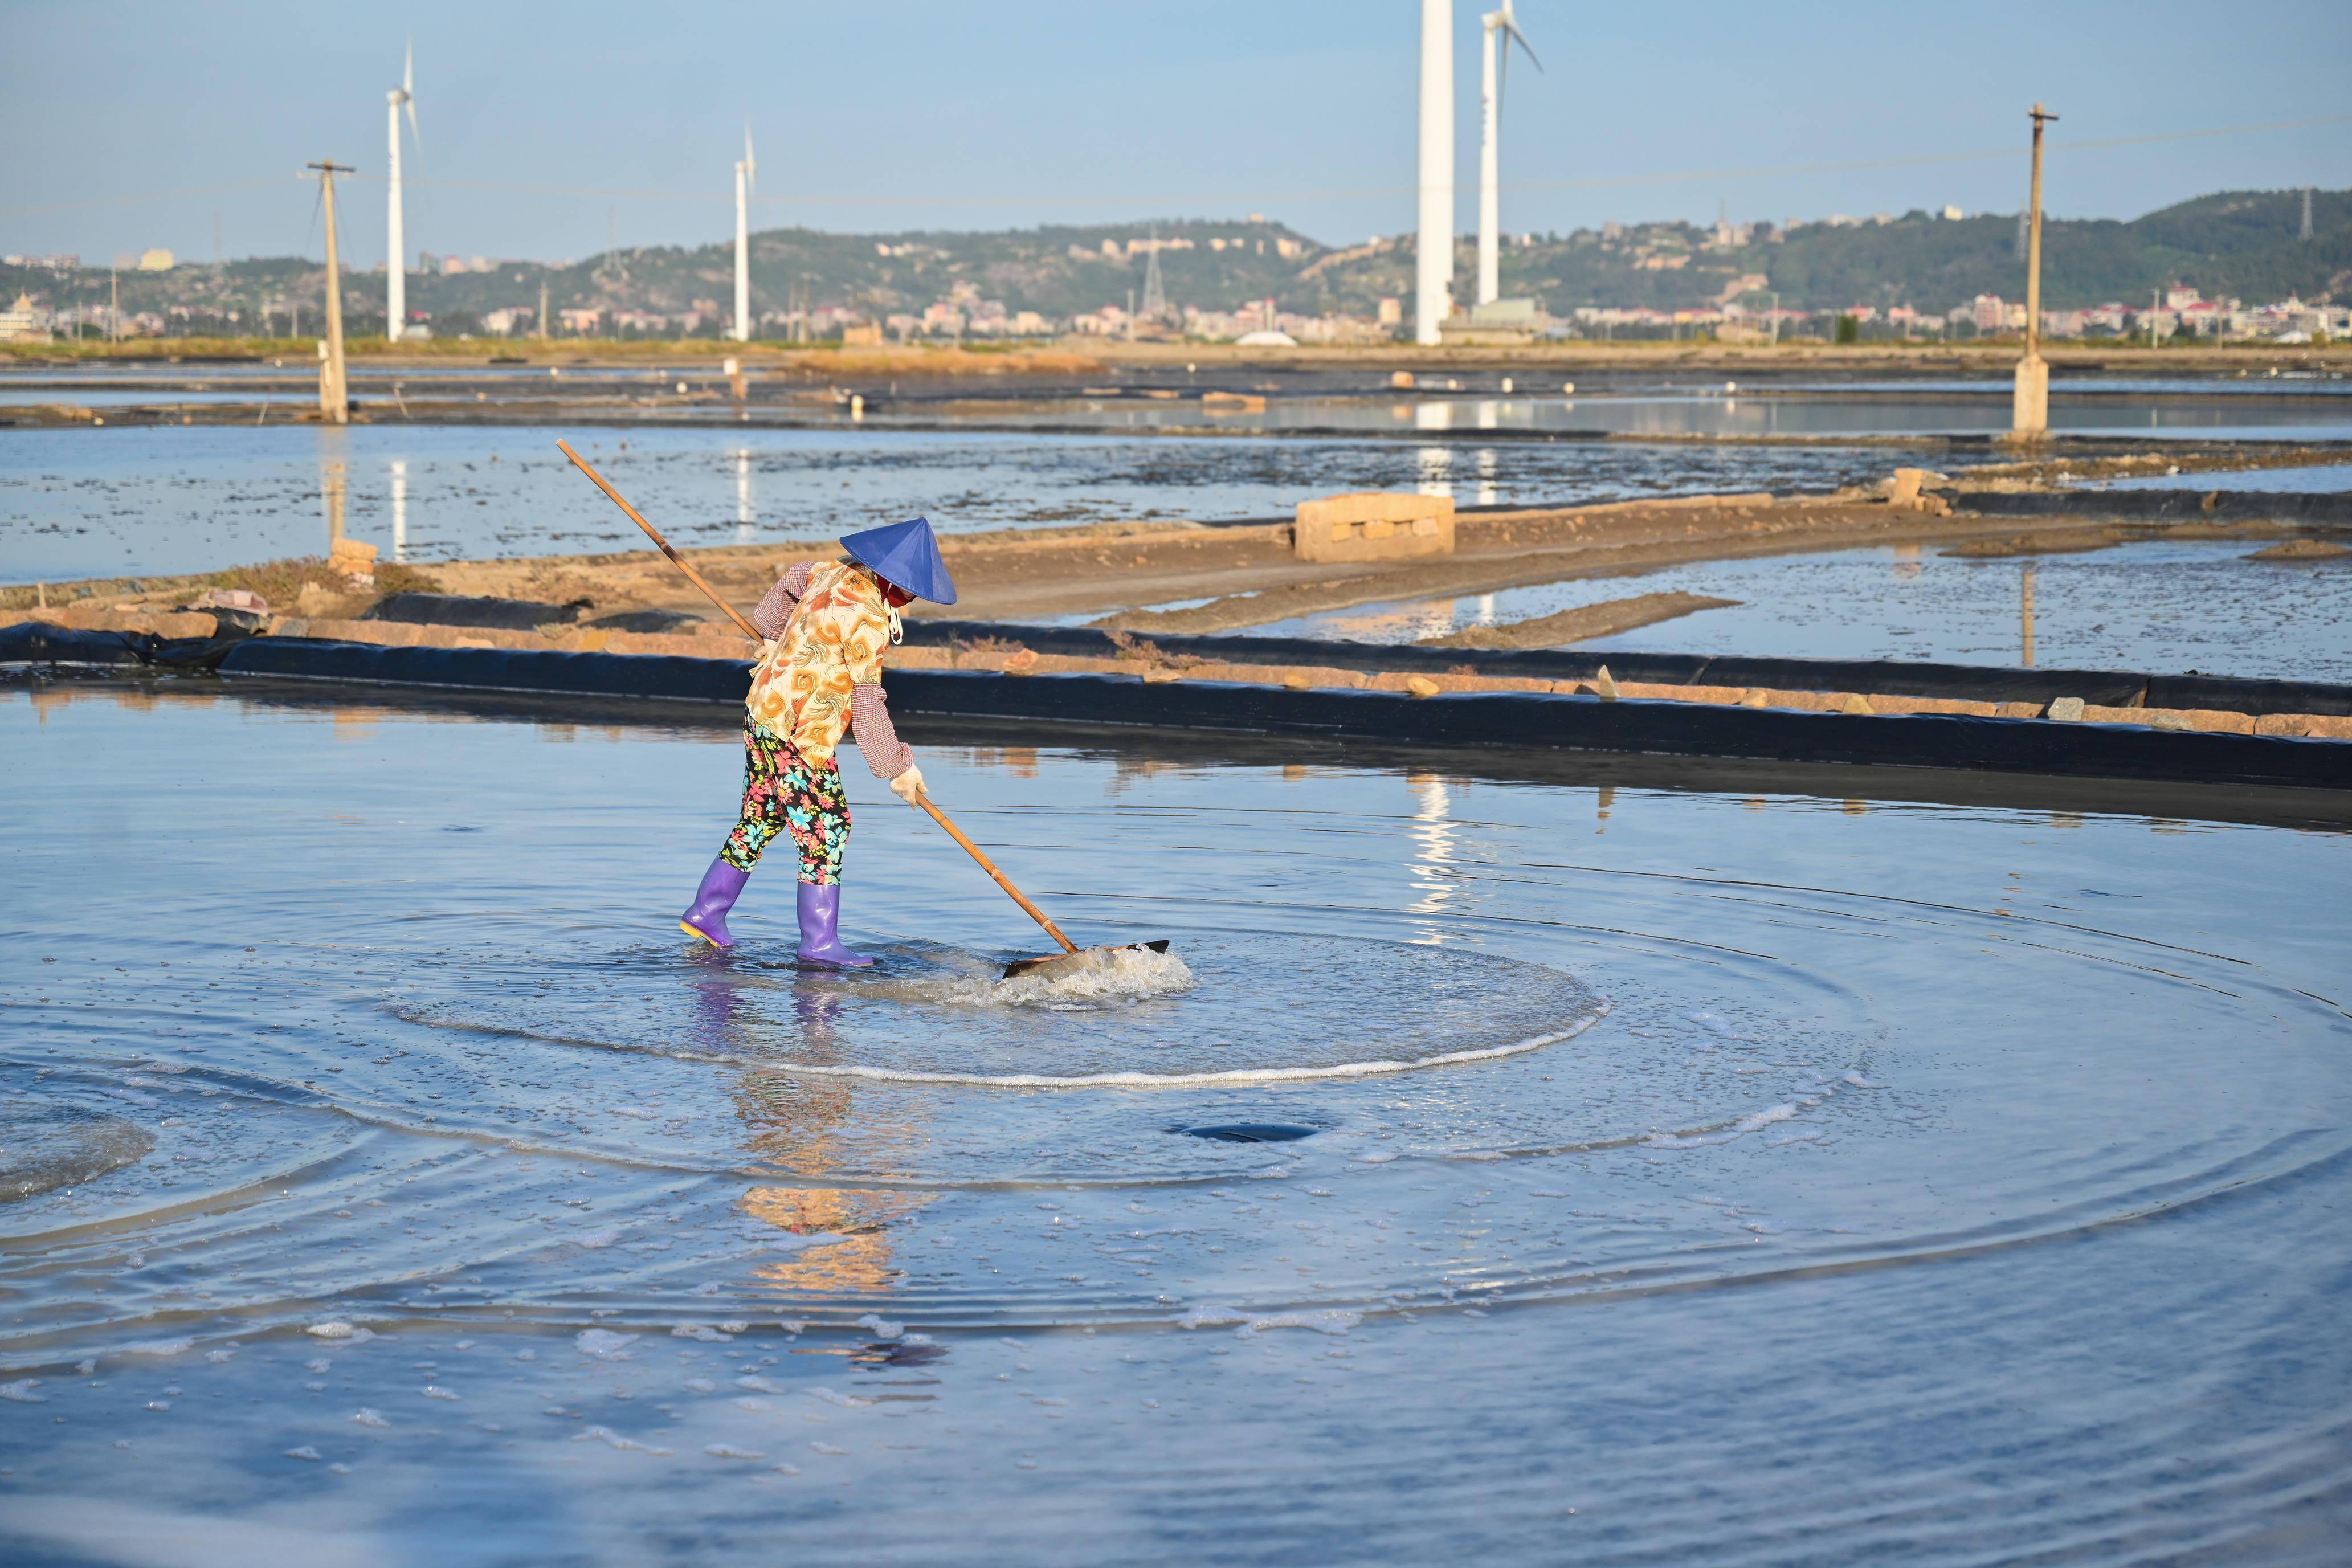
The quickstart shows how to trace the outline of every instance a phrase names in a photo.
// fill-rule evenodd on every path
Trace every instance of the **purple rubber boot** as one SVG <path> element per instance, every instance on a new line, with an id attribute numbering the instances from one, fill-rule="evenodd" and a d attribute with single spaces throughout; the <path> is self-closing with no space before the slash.
<path id="1" fill-rule="evenodd" d="M 869 966 L 874 960 L 846 948 L 838 939 L 837 925 L 840 889 L 838 884 L 819 886 L 801 881 L 798 886 L 798 911 L 801 937 L 797 957 L 804 963 L 839 968 Z"/>
<path id="2" fill-rule="evenodd" d="M 747 882 L 750 872 L 734 867 L 721 858 L 715 860 L 703 878 L 695 899 L 688 910 L 679 919 L 680 929 L 688 934 L 700 937 L 723 949 L 733 945 L 725 919 Z"/>

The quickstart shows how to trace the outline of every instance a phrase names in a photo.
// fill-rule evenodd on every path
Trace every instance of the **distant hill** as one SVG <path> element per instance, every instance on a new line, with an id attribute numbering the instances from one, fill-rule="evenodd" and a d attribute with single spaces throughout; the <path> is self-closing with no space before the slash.
<path id="1" fill-rule="evenodd" d="M 1372 316 L 1381 297 L 1410 299 L 1414 247 L 1410 235 L 1335 250 L 1278 223 L 1167 218 L 1155 224 L 1061 226 L 1013 231 L 836 235 L 793 227 L 753 236 L 754 310 L 779 313 L 797 300 L 877 315 L 913 312 L 959 295 L 1060 321 L 1144 293 L 1148 243 L 1157 233 L 1165 292 L 1171 304 L 1222 311 L 1271 295 L 1286 311 Z M 1818 310 L 1858 303 L 1944 311 L 1984 292 L 2018 300 L 2024 290 L 2014 213 L 1948 220 L 1916 211 L 1884 223 L 1801 225 L 1783 235 L 1763 228 L 1725 244 L 1710 230 L 1681 222 L 1616 226 L 1511 243 L 1503 253 L 1503 291 L 1537 296 L 1556 315 L 1583 305 L 1695 308 L 1741 291 L 1775 290 L 1785 307 Z M 2313 238 L 2301 239 L 2302 191 L 2215 193 L 2130 221 L 2053 219 L 2045 225 L 2044 303 L 2052 309 L 2146 300 L 2149 289 L 2185 281 L 2210 297 L 2320 300 L 2352 297 L 2352 191 L 2315 193 Z M 522 262 L 412 279 L 409 300 L 443 331 L 468 330 L 489 310 L 536 305 L 544 282 L 552 307 L 702 313 L 710 333 L 732 308 L 732 244 L 643 248 L 559 265 Z M 301 300 L 315 333 L 321 269 L 297 258 L 276 258 L 121 275 L 121 308 L 200 324 L 273 300 Z M 107 272 L 0 266 L 0 295 L 26 291 L 49 309 L 105 304 Z M 382 273 L 346 279 L 348 331 L 382 332 Z M 1457 275 L 1465 288 L 1474 258 L 1463 241 Z"/>

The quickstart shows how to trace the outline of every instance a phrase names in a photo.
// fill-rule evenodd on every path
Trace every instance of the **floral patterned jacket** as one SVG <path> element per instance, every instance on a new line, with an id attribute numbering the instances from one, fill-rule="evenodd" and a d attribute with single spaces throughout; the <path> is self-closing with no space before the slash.
<path id="1" fill-rule="evenodd" d="M 851 563 L 830 563 L 813 566 L 790 618 L 756 663 L 747 706 L 751 718 L 772 732 L 788 740 L 805 760 L 820 767 L 830 761 L 853 719 L 854 694 L 859 686 L 880 687 L 882 651 L 894 641 L 895 618 L 871 574 Z"/>

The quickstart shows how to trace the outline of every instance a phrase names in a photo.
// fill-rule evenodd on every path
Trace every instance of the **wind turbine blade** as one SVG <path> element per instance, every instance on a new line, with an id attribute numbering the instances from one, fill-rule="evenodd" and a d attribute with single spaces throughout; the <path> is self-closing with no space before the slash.
<path id="1" fill-rule="evenodd" d="M 413 38 L 407 46 L 404 58 L 403 89 L 404 93 L 413 95 Z"/>
<path id="2" fill-rule="evenodd" d="M 1510 42 L 1516 41 L 1539 72 L 1543 70 L 1539 60 L 1526 37 L 1514 22 L 1507 19 L 1504 25 L 1508 34 L 1504 45 L 1504 58 L 1507 61 Z"/>
<path id="3" fill-rule="evenodd" d="M 413 140 L 416 144 L 418 152 L 421 157 L 421 132 L 418 129 L 416 113 L 413 98 L 405 105 Z"/>
<path id="4" fill-rule="evenodd" d="M 747 120 L 744 133 L 745 156 L 744 162 L 747 189 L 756 182 L 756 162 L 753 151 L 751 133 Z"/>

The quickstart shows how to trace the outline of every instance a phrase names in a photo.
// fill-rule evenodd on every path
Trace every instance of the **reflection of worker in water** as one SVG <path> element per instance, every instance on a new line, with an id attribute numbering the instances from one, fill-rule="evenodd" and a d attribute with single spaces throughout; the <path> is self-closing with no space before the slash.
<path id="1" fill-rule="evenodd" d="M 854 1102 L 859 1089 L 848 1079 L 757 1068 L 744 1074 L 732 1096 L 749 1133 L 748 1150 L 761 1163 L 802 1177 L 809 1185 L 764 1183 L 749 1187 L 739 1201 L 742 1213 L 795 1237 L 816 1238 L 752 1268 L 751 1287 L 791 1294 L 806 1307 L 886 1297 L 899 1289 L 902 1271 L 894 1256 L 894 1227 L 934 1201 L 935 1194 L 908 1190 L 831 1185 L 845 1163 L 874 1164 L 889 1143 L 911 1144 L 917 1130 L 870 1106 L 861 1118 Z M 799 1039 L 793 1055 L 803 1063 L 830 1063 L 845 1053 L 834 1026 L 846 997 L 805 979 L 784 993 L 764 979 L 745 982 L 738 973 L 719 970 L 699 982 L 696 1007 L 705 1045 L 732 1053 L 761 1053 L 776 1024 L 757 1004 L 787 996 Z"/>
<path id="2" fill-rule="evenodd" d="M 925 787 L 910 752 L 894 734 L 881 684 L 881 651 L 901 638 L 897 610 L 918 597 L 951 605 L 957 595 L 927 520 L 918 519 L 844 537 L 845 559 L 792 567 L 762 600 L 753 619 L 769 640 L 753 672 L 745 726 L 745 783 L 740 819 L 679 922 L 684 930 L 722 947 L 732 945 L 725 920 L 764 848 L 780 831 L 789 831 L 798 854 L 799 958 L 835 968 L 864 966 L 872 961 L 841 944 L 837 930 L 842 861 L 851 823 L 835 752 L 845 731 L 853 733 L 870 768 L 910 805 Z"/>

